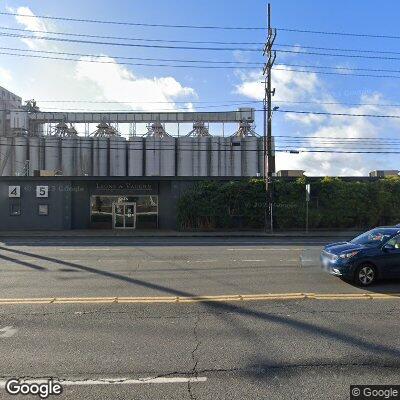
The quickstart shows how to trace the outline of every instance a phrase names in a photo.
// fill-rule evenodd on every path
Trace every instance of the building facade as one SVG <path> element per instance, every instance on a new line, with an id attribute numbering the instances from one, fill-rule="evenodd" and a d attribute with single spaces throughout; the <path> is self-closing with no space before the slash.
<path id="1" fill-rule="evenodd" d="M 115 177 L 102 178 L 90 177 L 1 177 L 0 182 L 0 230 L 58 230 L 81 229 L 177 229 L 177 206 L 180 196 L 188 189 L 202 178 L 128 178 L 122 179 Z M 221 181 L 226 181 L 232 178 L 216 178 Z"/>

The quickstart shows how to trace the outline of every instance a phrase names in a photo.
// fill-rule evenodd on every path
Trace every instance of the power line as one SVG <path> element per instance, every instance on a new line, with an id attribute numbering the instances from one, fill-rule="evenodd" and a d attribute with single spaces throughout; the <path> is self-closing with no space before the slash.
<path id="1" fill-rule="evenodd" d="M 240 66 L 241 67 L 226 65 L 198 65 L 164 64 L 134 63 L 128 62 L 118 62 L 118 64 L 123 65 L 143 66 L 150 67 L 190 68 L 195 69 L 254 69 L 254 67 L 246 65 Z M 81 58 L 72 58 L 62 57 L 46 56 L 34 54 L 14 53 L 1 51 L 0 54 L 12 56 L 33 58 L 40 59 L 46 59 L 66 61 L 85 62 L 103 64 L 115 64 L 115 61 L 104 61 Z M 303 73 L 312 73 L 326 75 L 356 76 L 361 77 L 389 78 L 398 79 L 400 78 L 400 76 L 390 75 L 362 74 L 355 74 L 335 72 L 305 70 L 293 69 L 277 67 L 273 67 L 274 70 L 281 71 L 287 71 Z M 100 58 L 104 58 L 108 56 L 100 56 Z M 93 57 L 99 57 L 98 55 Z"/>
<path id="2" fill-rule="evenodd" d="M 356 52 L 367 53 L 388 54 L 400 54 L 400 52 L 396 51 L 371 50 L 357 49 L 334 48 L 308 46 L 288 44 L 278 44 L 275 46 L 282 47 L 288 47 L 304 49 L 325 50 L 331 51 L 348 52 Z"/>
<path id="3" fill-rule="evenodd" d="M 274 111 L 275 112 L 285 113 L 304 114 L 323 115 L 327 116 L 350 117 L 363 117 L 378 118 L 385 119 L 383 118 L 392 119 L 400 119 L 400 115 L 393 115 L 371 114 L 366 114 L 344 113 L 323 112 L 311 111 L 285 110 L 279 109 Z M 9 111 L 25 113 L 27 110 L 19 109 L 0 109 L 0 111 Z M 140 110 L 125 110 L 121 112 L 133 113 L 138 112 L 147 112 Z M 264 112 L 264 109 L 252 109 L 256 112 Z M 94 113 L 100 112 L 97 110 L 90 110 L 86 111 Z M 115 111 L 107 111 L 108 114 L 118 113 Z M 46 113 L 51 114 L 54 112 L 47 112 L 37 111 L 40 113 Z M 174 110 L 169 110 L 166 112 L 174 112 Z M 147 111 L 150 113 L 155 111 Z"/>
<path id="4" fill-rule="evenodd" d="M 274 67 L 273 69 L 277 71 L 287 71 L 303 73 L 312 73 L 322 75 L 337 75 L 349 77 L 355 76 L 358 77 L 365 77 L 384 78 L 388 78 L 399 79 L 400 77 L 400 76 L 392 75 L 385 75 L 367 74 L 349 73 L 333 72 L 323 71 L 303 70 L 286 68 Z"/>
<path id="5" fill-rule="evenodd" d="M 224 65 L 225 66 L 207 65 L 195 65 L 173 64 L 158 64 L 140 63 L 122 62 L 118 62 L 118 65 L 147 66 L 145 67 L 161 67 L 180 68 L 203 69 L 238 69 L 239 67 Z M 46 59 L 67 61 L 84 62 L 88 63 L 107 64 L 116 64 L 116 61 L 102 61 L 90 59 L 80 58 L 52 57 L 54 56 L 44 56 L 33 54 L 25 54 L 5 52 L 0 52 L 0 54 L 20 57 L 24 57 L 40 59 Z M 241 66 L 240 69 L 252 69 L 255 67 L 245 66 Z"/>
<path id="6" fill-rule="evenodd" d="M 156 45 L 144 44 L 112 42 L 108 42 L 85 40 L 58 38 L 42 36 L 37 36 L 17 34 L 12 34 L 0 32 L 0 36 L 21 38 L 37 40 L 42 40 L 62 42 L 73 43 L 91 44 L 100 45 L 120 46 L 127 47 L 150 48 L 166 49 L 187 50 L 196 50 L 219 51 L 232 51 L 255 52 L 259 52 L 263 49 L 242 48 L 236 47 L 207 47 L 185 46 L 178 46 Z"/>
<path id="7" fill-rule="evenodd" d="M 400 39 L 400 36 L 384 34 L 378 34 L 360 33 L 346 32 L 324 31 L 311 30 L 303 29 L 288 28 L 282 27 L 284 28 L 276 28 L 280 31 L 290 32 L 305 33 L 325 35 L 351 36 L 358 37 L 380 38 L 395 39 Z"/>
<path id="8" fill-rule="evenodd" d="M 67 36 L 76 37 L 84 37 L 106 39 L 108 39 L 134 41 L 155 42 L 174 43 L 206 44 L 233 45 L 263 45 L 263 42 L 239 42 L 213 41 L 203 41 L 181 40 L 172 40 L 148 38 L 135 38 L 131 37 L 111 36 L 96 35 L 90 34 L 78 33 L 60 32 L 56 31 L 36 30 L 25 29 L 4 27 L 5 26 L 0 26 L 0 29 L 10 31 L 14 31 L 46 34 Z"/>
<path id="9" fill-rule="evenodd" d="M 363 114 L 341 113 L 324 112 L 308 111 L 285 110 L 284 110 L 279 109 L 274 112 L 301 114 L 323 115 L 330 116 L 341 116 L 358 117 L 362 117 L 383 118 L 389 118 L 400 119 L 400 115 L 390 115 L 368 114 Z"/>
<path id="10" fill-rule="evenodd" d="M 67 21 L 72 22 L 81 22 L 92 23 L 105 24 L 122 25 L 133 26 L 152 27 L 175 28 L 202 29 L 229 30 L 261 30 L 265 31 L 265 28 L 257 27 L 247 27 L 229 26 L 207 25 L 180 25 L 166 24 L 144 23 L 140 23 L 124 21 L 106 20 L 90 19 L 78 18 L 66 17 L 54 16 L 34 15 L 24 14 L 9 12 L 0 12 L 0 15 L 16 16 L 23 17 L 44 19 L 55 20 Z"/>
<path id="11" fill-rule="evenodd" d="M 38 99 L 37 102 L 40 103 L 88 103 L 109 104 L 107 103 L 114 104 L 121 104 L 119 103 L 125 104 L 136 103 L 138 100 L 124 101 L 110 101 L 106 100 L 102 101 L 92 100 L 44 100 Z M 243 104 L 260 103 L 263 101 L 259 100 L 238 101 L 236 100 L 221 100 L 221 102 L 225 103 L 238 104 Z M 182 103 L 186 104 L 189 101 L 140 101 L 140 103 L 149 104 L 163 104 Z M 217 101 L 190 101 L 190 103 L 197 104 L 213 104 Z"/>
<path id="12" fill-rule="evenodd" d="M 334 57 L 356 58 L 368 59 L 389 60 L 400 60 L 400 58 L 398 57 L 391 57 L 375 56 L 371 56 L 352 54 L 346 54 L 328 53 L 312 52 L 306 51 L 284 50 L 280 49 L 276 49 L 275 51 L 281 53 L 294 53 L 298 55 L 304 54 L 305 55 L 331 56 Z"/>
<path id="13" fill-rule="evenodd" d="M 400 104 L 385 104 L 373 103 L 339 102 L 310 101 L 302 101 L 280 100 L 273 100 L 274 103 L 300 104 L 321 105 L 331 105 L 364 106 L 387 107 L 400 107 Z M 37 103 L 77 103 L 100 104 L 128 104 L 135 103 L 139 100 L 124 101 L 98 100 L 76 100 L 72 99 L 66 100 L 47 100 L 37 99 Z M 189 102 L 193 104 L 214 104 L 219 102 L 217 101 L 177 101 L 140 101 L 141 104 L 180 104 L 178 103 L 186 104 Z M 221 100 L 221 104 L 237 105 L 262 103 L 262 100 Z"/>
<path id="14" fill-rule="evenodd" d="M 130 60 L 151 61 L 174 62 L 196 63 L 215 64 L 233 64 L 261 66 L 264 63 L 237 61 L 224 60 L 218 61 L 219 60 L 180 59 L 151 58 L 145 57 L 134 57 L 120 56 L 99 54 L 77 53 L 54 51 L 23 49 L 8 47 L 0 47 L 0 49 L 7 50 L 23 52 L 34 53 L 54 54 L 59 55 L 77 56 L 84 57 L 109 58 Z"/>
<path id="15" fill-rule="evenodd" d="M 335 67 L 329 66 L 312 65 L 296 64 L 281 64 L 282 66 L 289 67 L 313 68 L 318 69 L 331 69 L 335 70 L 354 71 L 360 71 L 381 72 L 387 72 L 400 73 L 400 70 L 386 69 L 377 69 L 365 68 L 349 67 L 333 66 Z"/>
<path id="16" fill-rule="evenodd" d="M 382 150 L 367 151 L 363 150 L 347 150 L 349 149 L 340 150 L 329 148 L 321 148 L 315 147 L 305 148 L 294 148 L 293 146 L 289 146 L 286 148 L 281 146 L 274 149 L 275 152 L 296 152 L 300 153 L 305 152 L 328 153 L 341 153 L 346 154 L 350 153 L 363 154 L 400 154 L 400 151 Z M 163 147 L 162 149 L 145 147 L 141 148 L 126 148 L 127 151 L 160 151 L 171 150 L 188 151 L 193 152 L 193 148 L 183 148 L 181 143 L 179 146 Z M 101 147 L 101 146 L 94 148 L 91 146 L 73 145 L 75 146 L 63 146 L 62 149 L 76 149 L 101 150 L 109 150 L 113 149 L 118 150 L 125 150 L 117 145 L 117 147 L 109 146 Z M 226 149 L 219 149 L 219 151 L 228 152 L 228 151 L 243 152 L 256 152 L 261 153 L 262 149 L 238 149 L 236 146 L 233 151 L 233 147 L 228 144 Z M 51 145 L 44 143 L 40 145 L 34 145 L 29 142 L 29 147 L 36 148 L 60 148 L 60 145 Z M 28 144 L 7 143 L 2 146 L 15 147 L 26 147 Z M 40 138 L 55 138 L 61 140 L 66 140 L 60 137 L 48 136 L 43 136 Z M 92 137 L 82 137 L 82 136 L 77 139 L 87 140 L 96 139 Z M 196 149 L 196 151 L 203 152 L 209 152 L 209 149 Z M 131 143 L 128 140 L 125 144 Z"/>
<path id="17" fill-rule="evenodd" d="M 400 107 L 400 104 L 390 104 L 368 103 L 363 103 L 341 102 L 334 102 L 312 101 L 294 101 L 278 100 L 274 100 L 274 103 L 298 104 L 323 105 L 333 105 L 360 106 L 365 106 L 386 107 Z"/>

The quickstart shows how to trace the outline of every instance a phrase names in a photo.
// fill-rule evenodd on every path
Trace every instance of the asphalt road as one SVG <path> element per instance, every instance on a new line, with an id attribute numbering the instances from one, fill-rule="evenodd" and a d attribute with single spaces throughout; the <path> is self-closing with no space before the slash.
<path id="1" fill-rule="evenodd" d="M 75 399 L 349 399 L 349 384 L 398 383 L 400 370 L 400 300 L 282 300 L 157 304 L 95 304 L 9 304 L 0 306 L 0 398 L 19 398 L 7 395 L 2 385 L 9 377 L 29 377 L 33 379 L 55 377 L 64 383 L 64 393 L 60 398 Z M 182 296 L 311 292 L 332 294 L 368 292 L 322 272 L 317 262 L 322 242 L 313 240 L 239 239 L 117 239 L 61 239 L 3 239 L 0 245 L 0 298 L 19 299 L 50 297 Z M 400 293 L 400 281 L 380 283 L 369 290 L 374 293 Z"/>

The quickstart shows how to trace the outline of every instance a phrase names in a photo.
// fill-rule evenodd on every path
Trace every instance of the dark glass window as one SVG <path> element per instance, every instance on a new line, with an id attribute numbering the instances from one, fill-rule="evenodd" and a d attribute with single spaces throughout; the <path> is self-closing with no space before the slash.
<path id="1" fill-rule="evenodd" d="M 38 207 L 38 214 L 42 216 L 47 216 L 49 212 L 49 209 L 48 204 L 39 204 Z"/>
<path id="2" fill-rule="evenodd" d="M 20 203 L 11 203 L 10 206 L 10 215 L 13 216 L 17 216 L 21 215 L 21 207 Z"/>

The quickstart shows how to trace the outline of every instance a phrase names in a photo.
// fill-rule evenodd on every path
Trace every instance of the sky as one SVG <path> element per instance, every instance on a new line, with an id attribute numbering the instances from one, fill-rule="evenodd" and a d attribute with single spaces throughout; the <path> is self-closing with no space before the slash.
<path id="1" fill-rule="evenodd" d="M 0 15 L 0 85 L 19 95 L 25 100 L 35 98 L 43 110 L 69 109 L 102 110 L 190 110 L 206 111 L 228 110 L 251 106 L 256 108 L 255 132 L 263 134 L 262 104 L 256 102 L 264 97 L 261 66 L 242 63 L 263 63 L 264 59 L 259 45 L 223 45 L 168 43 L 73 37 L 78 40 L 154 45 L 243 48 L 248 50 L 205 50 L 140 47 L 44 40 L 5 36 L 9 33 L 42 36 L 44 34 L 10 30 L 17 29 L 48 32 L 47 37 L 67 37 L 48 33 L 56 32 L 149 39 L 262 43 L 266 40 L 266 29 L 225 30 L 131 26 L 116 24 L 102 24 Z M 377 169 L 400 169 L 398 154 L 370 154 L 348 153 L 349 150 L 375 151 L 380 146 L 375 144 L 333 144 L 334 137 L 352 138 L 381 138 L 400 139 L 400 119 L 286 113 L 282 111 L 308 111 L 330 113 L 400 115 L 400 95 L 400 39 L 291 32 L 286 29 L 310 30 L 328 32 L 348 32 L 400 36 L 398 29 L 399 1 L 385 0 L 378 4 L 369 0 L 338 1 L 284 0 L 271 0 L 273 27 L 277 28 L 275 69 L 272 75 L 275 90 L 274 106 L 280 106 L 273 116 L 273 133 L 276 137 L 276 157 L 277 169 L 302 169 L 309 175 L 367 175 L 369 171 Z M 0 0 L 0 12 L 153 24 L 250 27 L 263 28 L 267 22 L 267 2 L 259 0 L 236 2 L 221 0 L 153 0 L 149 1 L 129 0 L 108 1 Z M 230 61 L 230 69 L 180 68 L 176 64 L 214 66 L 220 61 Z M 56 60 L 17 56 L 4 53 L 74 58 L 74 61 Z M 127 60 L 120 57 L 187 60 L 183 63 L 174 62 Z M 336 150 L 342 153 L 309 153 L 310 149 Z M 300 54 L 305 52 L 340 54 L 346 57 Z M 168 67 L 123 64 L 128 63 L 170 64 Z M 281 151 L 294 146 L 301 150 L 298 155 Z M 222 134 L 220 125 L 211 127 L 211 134 Z M 233 134 L 236 126 L 226 126 L 225 134 Z M 389 75 L 393 77 L 354 76 L 353 73 L 368 75 Z M 347 49 L 343 51 L 309 49 L 310 46 L 327 49 Z M 341 75 L 316 73 L 310 71 L 333 72 Z M 292 65 L 312 65 L 312 69 Z M 361 71 L 356 69 L 371 69 L 376 71 Z M 204 63 L 190 63 L 199 59 Z M 176 127 L 169 127 L 173 134 Z"/>

